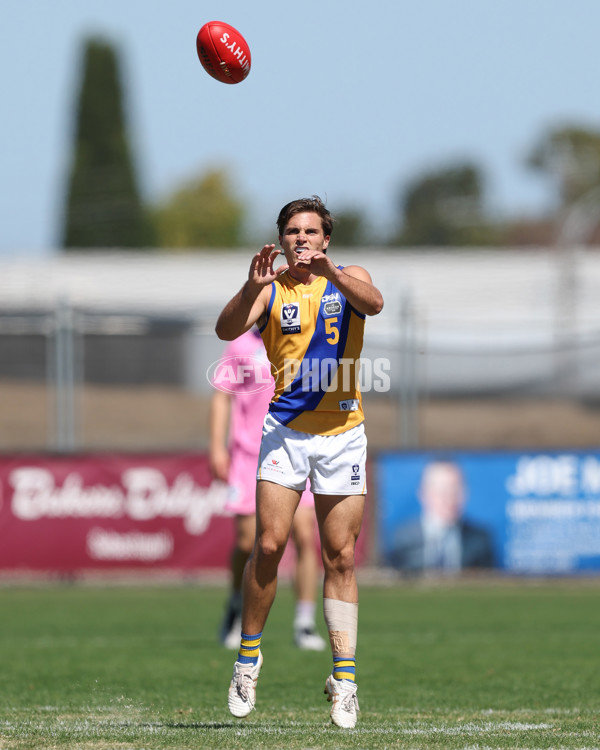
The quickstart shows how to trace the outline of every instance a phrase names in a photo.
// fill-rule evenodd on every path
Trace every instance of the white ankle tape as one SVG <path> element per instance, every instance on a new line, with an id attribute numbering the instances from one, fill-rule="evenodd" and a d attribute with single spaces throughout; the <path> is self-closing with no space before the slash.
<path id="1" fill-rule="evenodd" d="M 328 628 L 332 654 L 355 655 L 357 640 L 358 612 L 358 603 L 353 603 L 324 598 L 323 603 L 324 618 Z"/>

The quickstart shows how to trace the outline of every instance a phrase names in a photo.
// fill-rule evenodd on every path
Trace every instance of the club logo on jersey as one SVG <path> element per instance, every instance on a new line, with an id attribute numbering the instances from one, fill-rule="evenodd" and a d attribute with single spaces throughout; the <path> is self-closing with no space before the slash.
<path id="1" fill-rule="evenodd" d="M 336 301 L 330 301 L 325 303 L 323 307 L 325 317 L 326 316 L 332 316 L 340 314 L 342 311 L 342 306 L 339 301 L 335 300 Z"/>
<path id="2" fill-rule="evenodd" d="M 282 334 L 295 334 L 301 332 L 300 319 L 300 309 L 298 303 L 289 303 L 282 306 L 281 313 L 281 328 Z"/>
<path id="3" fill-rule="evenodd" d="M 339 315 L 342 311 L 341 297 L 339 292 L 334 292 L 330 294 L 322 296 L 321 301 L 323 305 L 323 315 L 326 317 L 337 315 Z"/>
<path id="4" fill-rule="evenodd" d="M 359 484 L 360 480 L 360 475 L 359 470 L 360 468 L 358 464 L 354 464 L 352 467 L 351 481 L 351 485 L 355 486 Z"/>

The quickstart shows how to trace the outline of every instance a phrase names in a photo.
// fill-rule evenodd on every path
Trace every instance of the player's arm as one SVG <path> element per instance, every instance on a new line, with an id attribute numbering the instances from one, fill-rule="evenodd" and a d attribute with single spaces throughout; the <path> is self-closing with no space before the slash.
<path id="1" fill-rule="evenodd" d="M 275 271 L 272 264 L 281 250 L 275 250 L 275 245 L 264 245 L 262 250 L 253 257 L 249 272 L 248 279 L 240 290 L 227 304 L 218 318 L 215 330 L 219 338 L 225 340 L 233 340 L 249 329 L 265 315 L 270 297 L 270 285 L 281 273 L 287 269 L 287 265 L 281 266 Z"/>
<path id="2" fill-rule="evenodd" d="M 379 314 L 383 307 L 383 298 L 380 291 L 374 286 L 370 275 L 363 267 L 353 265 L 340 269 L 334 266 L 329 279 L 357 311 L 363 314 L 371 316 Z"/>
<path id="3" fill-rule="evenodd" d="M 269 297 L 268 288 L 257 286 L 248 280 L 237 294 L 229 301 L 219 316 L 215 329 L 217 335 L 220 339 L 230 341 L 235 339 L 254 325 L 265 313 Z"/>
<path id="4" fill-rule="evenodd" d="M 209 456 L 211 471 L 215 478 L 226 482 L 228 478 L 230 460 L 230 456 L 227 444 L 227 438 L 231 404 L 231 395 L 215 388 L 211 401 L 210 414 L 210 443 Z"/>
<path id="5" fill-rule="evenodd" d="M 374 286 L 370 275 L 364 268 L 354 265 L 339 269 L 328 255 L 324 252 L 307 249 L 298 254 L 298 260 L 303 262 L 316 275 L 323 276 L 332 282 L 358 312 L 370 316 L 379 314 L 383 307 L 383 298 L 379 290 Z"/>

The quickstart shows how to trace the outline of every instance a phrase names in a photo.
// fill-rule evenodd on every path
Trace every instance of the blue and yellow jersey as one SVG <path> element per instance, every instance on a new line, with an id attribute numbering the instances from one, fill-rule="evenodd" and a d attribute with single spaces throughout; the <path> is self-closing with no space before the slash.
<path id="1" fill-rule="evenodd" d="M 365 316 L 354 309 L 339 290 L 324 277 L 319 277 L 310 284 L 299 283 L 285 271 L 271 286 L 271 295 L 265 322 L 260 329 L 275 380 L 275 392 L 268 411 L 281 423 L 293 429 L 308 433 L 328 435 L 341 433 L 361 423 L 364 418 L 358 380 L 364 330 Z"/>

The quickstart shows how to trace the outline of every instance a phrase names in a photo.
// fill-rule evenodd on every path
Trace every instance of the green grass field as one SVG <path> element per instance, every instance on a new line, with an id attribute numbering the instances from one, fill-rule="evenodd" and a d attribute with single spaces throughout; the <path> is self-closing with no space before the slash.
<path id="1" fill-rule="evenodd" d="M 300 652 L 291 646 L 292 594 L 288 587 L 281 587 L 263 638 L 264 667 L 258 685 L 257 710 L 244 720 L 234 720 L 227 711 L 226 696 L 234 655 L 217 645 L 216 637 L 225 595 L 224 588 L 196 585 L 3 587 L 0 591 L 0 748 L 149 748 L 492 748 L 600 748 L 600 587 L 592 582 L 476 584 L 377 587 L 362 585 L 357 672 L 361 710 L 356 730 L 344 731 L 332 726 L 322 685 L 330 668 L 330 655 Z"/>

